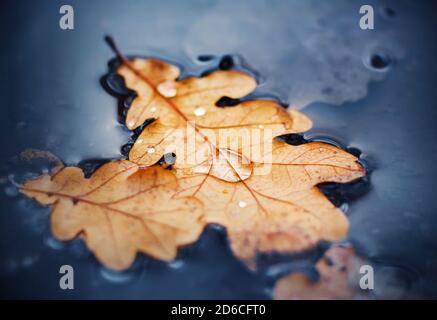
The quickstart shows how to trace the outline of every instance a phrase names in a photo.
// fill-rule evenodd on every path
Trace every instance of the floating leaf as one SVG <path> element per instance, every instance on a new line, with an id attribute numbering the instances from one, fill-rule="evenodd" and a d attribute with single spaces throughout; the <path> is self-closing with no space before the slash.
<path id="1" fill-rule="evenodd" d="M 241 98 L 255 89 L 256 81 L 248 75 L 234 70 L 212 72 L 204 77 L 187 79 L 178 81 L 155 72 L 158 61 L 138 59 L 130 61 L 119 54 L 122 64 L 117 71 L 125 80 L 127 87 L 138 92 L 126 117 L 127 128 L 133 129 L 149 118 L 157 119 L 145 128 L 129 153 L 129 160 L 145 165 L 152 165 L 167 152 L 176 152 L 175 170 L 188 195 L 195 196 L 204 203 L 207 222 L 226 225 L 234 253 L 250 264 L 258 251 L 292 252 L 307 249 L 321 240 L 338 240 L 344 237 L 348 229 L 348 223 L 342 212 L 334 207 L 314 185 L 323 182 L 349 182 L 364 175 L 364 170 L 355 157 L 335 147 L 320 143 L 312 143 L 296 147 L 272 139 L 277 136 L 309 129 L 312 121 L 298 111 L 287 112 L 277 102 L 265 100 L 250 100 L 227 108 L 217 107 L 216 103 L 221 97 Z M 244 139 L 243 134 L 255 131 L 259 132 L 259 139 Z M 192 149 L 178 152 L 177 147 L 185 144 Z M 173 70 L 171 65 L 166 64 L 158 69 Z M 221 146 L 223 135 L 227 137 L 225 146 Z M 196 159 L 188 159 L 193 149 Z M 178 73 L 173 71 L 174 79 Z M 264 134 L 269 129 L 270 135 Z"/>
<path id="2" fill-rule="evenodd" d="M 255 80 L 243 72 L 231 70 L 213 72 L 203 77 L 177 80 L 180 71 L 177 67 L 156 59 L 141 59 L 127 60 L 110 41 L 121 63 L 117 71 L 124 79 L 128 88 L 138 93 L 126 115 L 126 126 L 131 130 L 143 125 L 147 119 L 154 118 L 153 122 L 145 127 L 129 153 L 129 160 L 112 161 L 99 168 L 90 178 L 85 178 L 80 168 L 68 167 L 27 182 L 21 187 L 21 192 L 43 204 L 52 206 L 52 229 L 56 239 L 69 240 L 80 234 L 101 262 L 114 269 L 124 269 L 130 265 L 139 251 L 161 260 L 171 260 L 176 256 L 178 247 L 195 241 L 207 223 L 216 223 L 226 226 L 234 254 L 252 267 L 256 266 L 255 259 L 258 252 L 293 253 L 311 248 L 321 240 L 332 241 L 342 239 L 348 231 L 348 219 L 317 189 L 317 184 L 325 182 L 348 182 L 363 176 L 366 172 L 354 156 L 330 144 L 311 142 L 296 146 L 289 145 L 274 138 L 280 135 L 305 131 L 311 127 L 311 121 L 299 111 L 287 111 L 274 100 L 248 100 L 231 107 L 217 107 L 216 102 L 225 96 L 235 99 L 243 97 L 256 88 Z M 166 169 L 156 164 L 171 153 L 175 153 L 176 161 Z M 251 135 L 249 140 L 244 139 L 247 132 Z M 254 141 L 253 132 L 258 134 Z"/>
<path id="3" fill-rule="evenodd" d="M 155 59 L 138 59 L 129 60 L 117 51 L 122 64 L 117 70 L 118 74 L 124 78 L 127 87 L 136 92 L 136 97 L 132 102 L 126 116 L 126 127 L 132 130 L 140 126 L 148 119 L 156 119 L 145 128 L 136 141 L 129 154 L 129 159 L 141 165 L 153 165 L 167 153 L 177 153 L 175 167 L 182 168 L 192 167 L 201 164 L 214 166 L 220 163 L 220 169 L 212 168 L 208 173 L 226 181 L 238 181 L 246 179 L 250 176 L 250 166 L 242 167 L 243 159 L 249 164 L 267 148 L 271 146 L 272 139 L 280 135 L 305 131 L 311 127 L 311 121 L 303 114 L 297 111 L 287 112 L 277 101 L 267 100 L 249 100 L 230 107 L 219 107 L 215 104 L 224 96 L 236 99 L 246 96 L 256 88 L 256 81 L 248 74 L 236 70 L 217 71 L 200 78 L 192 77 L 182 80 L 175 80 L 179 74 L 177 67 Z M 215 160 L 222 157 L 225 161 Z M 229 160 L 230 155 L 235 161 Z"/>
<path id="4" fill-rule="evenodd" d="M 202 204 L 193 197 L 173 198 L 179 187 L 176 177 L 170 171 L 158 166 L 143 168 L 129 161 L 113 161 L 101 166 L 89 179 L 85 178 L 82 170 L 76 167 L 64 167 L 51 176 L 45 175 L 25 183 L 21 188 L 21 192 L 42 204 L 52 206 L 51 226 L 54 236 L 60 240 L 69 240 L 80 234 L 86 242 L 88 247 L 103 264 L 114 269 L 125 269 L 131 265 L 137 252 L 140 251 L 158 259 L 169 260 L 175 258 L 178 247 L 196 241 L 205 225 L 201 222 Z"/>
<path id="5" fill-rule="evenodd" d="M 355 157 L 333 146 L 315 142 L 297 146 L 293 146 L 274 140 L 271 163 L 254 163 L 254 170 L 262 171 L 266 170 L 267 174 L 253 174 L 246 180 L 238 182 L 226 182 L 209 175 L 197 174 L 176 169 L 176 174 L 184 191 L 179 194 L 186 196 L 193 196 L 204 202 L 206 222 L 224 225 L 227 229 L 232 249 L 237 256 L 252 266 L 257 252 L 272 252 L 287 253 L 300 251 L 310 248 L 322 239 L 331 241 L 343 239 L 348 230 L 348 222 L 344 214 L 331 203 L 315 186 L 323 182 L 347 182 L 363 176 L 364 170 Z"/>

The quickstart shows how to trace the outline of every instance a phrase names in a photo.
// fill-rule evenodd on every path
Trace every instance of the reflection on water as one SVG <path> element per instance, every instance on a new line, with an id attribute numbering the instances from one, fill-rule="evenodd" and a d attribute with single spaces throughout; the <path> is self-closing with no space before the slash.
<path id="1" fill-rule="evenodd" d="M 437 149 L 434 142 L 436 109 L 434 105 L 436 46 L 431 34 L 435 27 L 432 3 L 403 1 L 385 2 L 367 1 L 375 7 L 375 31 L 362 31 L 358 27 L 360 1 L 225 1 L 209 2 L 200 0 L 159 2 L 153 1 L 82 1 L 74 4 L 76 14 L 75 31 L 67 32 L 58 29 L 58 9 L 52 1 L 46 0 L 20 6 L 15 2 L 9 2 L 7 10 L 1 10 L 0 29 L 3 41 L 0 64 L 2 114 L 0 127 L 2 139 L 0 176 L 1 200 L 0 280 L 2 297 L 118 298 L 267 298 L 274 278 L 285 271 L 308 267 L 317 252 L 293 262 L 270 259 L 265 270 L 253 275 L 231 256 L 223 229 L 209 227 L 199 243 L 183 250 L 175 262 L 166 264 L 140 256 L 133 269 L 121 274 L 102 269 L 80 240 L 61 245 L 49 238 L 48 211 L 18 195 L 8 176 L 11 172 L 17 182 L 50 168 L 43 160 L 24 164 L 17 155 L 26 148 L 49 150 L 69 164 L 78 165 L 91 172 L 101 159 L 119 158 L 128 152 L 130 133 L 119 123 L 116 102 L 100 85 L 100 78 L 107 70 L 106 63 L 113 57 L 103 41 L 104 34 L 112 34 L 127 53 L 163 57 L 182 64 L 184 75 L 198 74 L 215 67 L 250 67 L 261 84 L 255 94 L 276 96 L 294 108 L 302 108 L 314 121 L 315 127 L 304 136 L 308 139 L 320 137 L 334 141 L 344 147 L 358 149 L 372 172 L 365 194 L 337 204 L 345 208 L 351 221 L 350 238 L 360 254 L 376 266 L 375 295 L 437 297 L 437 243 L 434 235 L 437 229 L 433 190 Z M 76 269 L 76 289 L 70 293 L 58 289 L 59 265 L 70 264 Z M 340 198 L 344 190 L 330 190 Z"/>

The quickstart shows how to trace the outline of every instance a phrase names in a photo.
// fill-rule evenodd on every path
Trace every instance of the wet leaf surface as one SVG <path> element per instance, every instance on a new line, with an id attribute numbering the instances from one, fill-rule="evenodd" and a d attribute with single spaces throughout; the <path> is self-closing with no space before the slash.
<path id="1" fill-rule="evenodd" d="M 257 252 L 273 252 L 286 253 L 302 251 L 310 248 L 321 240 L 341 240 L 348 232 L 348 222 L 344 214 L 331 203 L 315 186 L 319 183 L 330 181 L 335 182 L 347 182 L 362 176 L 364 171 L 355 157 L 335 147 L 321 143 L 310 143 L 299 146 L 292 146 L 276 140 L 273 145 L 272 163 L 254 163 L 254 171 L 263 171 L 268 168 L 268 174 L 253 173 L 247 180 L 236 182 L 223 181 L 213 176 L 201 173 L 196 175 L 176 168 L 176 174 L 185 190 L 182 195 L 194 196 L 204 203 L 207 222 L 224 225 L 227 229 L 232 249 L 237 256 L 253 267 Z"/>
<path id="2" fill-rule="evenodd" d="M 136 92 L 137 96 L 133 101 L 127 113 L 125 123 L 127 128 L 133 130 L 150 118 L 156 119 L 153 123 L 147 126 L 139 136 L 129 153 L 129 160 L 142 165 L 153 165 L 166 153 L 177 153 L 176 167 L 181 168 L 199 165 L 212 167 L 209 173 L 225 181 L 238 181 L 246 178 L 250 175 L 251 167 L 238 167 L 239 161 L 215 161 L 214 158 L 244 158 L 249 162 L 264 149 L 264 145 L 271 144 L 272 137 L 308 130 L 311 126 L 311 121 L 304 115 L 297 111 L 287 112 L 277 101 L 263 100 L 249 100 L 228 108 L 217 107 L 216 102 L 224 96 L 235 98 L 244 97 L 255 89 L 256 81 L 247 74 L 235 70 L 217 71 L 200 78 L 191 77 L 180 81 L 174 81 L 178 74 L 177 67 L 154 59 L 135 59 L 131 61 L 121 56 L 123 63 L 116 72 L 124 78 L 127 87 Z M 244 139 L 254 130 L 259 130 L 260 141 L 255 145 L 250 139 Z M 191 140 L 194 145 L 181 152 L 177 152 L 178 146 L 182 146 Z M 219 135 L 228 137 L 225 148 L 220 144 Z"/>
<path id="3" fill-rule="evenodd" d="M 256 253 L 295 253 L 311 248 L 321 240 L 335 241 L 345 237 L 349 225 L 345 216 L 318 190 L 317 185 L 324 182 L 346 183 L 364 176 L 365 171 L 356 157 L 330 144 L 314 142 L 294 146 L 273 138 L 286 134 L 305 131 L 311 127 L 311 122 L 302 112 L 285 110 L 278 102 L 267 100 L 248 100 L 231 107 L 218 107 L 215 103 L 223 97 L 242 98 L 256 88 L 256 81 L 247 74 L 227 68 L 199 78 L 176 79 L 179 74 L 177 67 L 156 59 L 126 59 L 109 37 L 108 41 L 121 63 L 117 70 L 129 89 L 135 91 L 136 95 L 126 115 L 126 127 L 133 131 L 151 118 L 156 119 L 144 128 L 129 151 L 128 160 L 109 162 L 100 167 L 89 178 L 77 167 L 68 167 L 27 182 L 20 191 L 42 204 L 52 206 L 52 230 L 57 239 L 68 240 L 80 235 L 102 263 L 113 269 L 125 269 L 131 265 L 138 250 L 158 259 L 170 260 L 176 257 L 178 247 L 195 241 L 206 224 L 215 223 L 226 227 L 233 253 L 250 267 L 255 268 Z M 247 132 L 260 134 L 258 139 L 243 139 Z M 171 153 L 172 164 L 167 166 L 165 159 Z M 226 136 L 226 145 L 222 145 L 221 134 Z"/>
<path id="4" fill-rule="evenodd" d="M 29 181 L 21 188 L 21 192 L 42 204 L 52 206 L 51 224 L 53 235 L 60 240 L 70 240 L 79 235 L 84 239 L 88 247 L 103 264 L 114 269 L 125 269 L 133 263 L 136 253 L 140 251 L 158 259 L 169 260 L 176 258 L 177 247 L 196 241 L 204 227 L 200 220 L 202 213 L 202 203 L 191 197 L 173 199 L 173 194 L 178 191 L 178 184 L 174 175 L 169 171 L 159 166 L 143 168 L 129 161 L 112 161 L 102 166 L 89 179 L 85 178 L 82 170 L 75 167 L 62 168 L 51 176 L 47 175 Z"/>

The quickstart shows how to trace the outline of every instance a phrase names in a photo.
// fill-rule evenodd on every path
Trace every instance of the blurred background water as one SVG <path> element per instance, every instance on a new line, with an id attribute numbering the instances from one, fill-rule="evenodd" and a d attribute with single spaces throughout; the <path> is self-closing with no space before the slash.
<path id="1" fill-rule="evenodd" d="M 314 121 L 315 126 L 305 137 L 322 137 L 362 151 L 361 157 L 372 171 L 369 191 L 352 202 L 344 204 L 351 223 L 349 238 L 360 254 L 375 266 L 375 296 L 437 298 L 437 219 L 435 199 L 436 123 L 436 7 L 432 1 L 342 1 L 305 0 L 143 1 L 125 0 L 63 1 L 2 1 L 0 5 L 0 95 L 1 99 L 0 134 L 1 143 L 0 184 L 0 297 L 8 298 L 269 298 L 273 280 L 268 273 L 252 274 L 231 256 L 223 229 L 211 226 L 198 243 L 183 250 L 175 262 L 167 264 L 141 256 L 129 271 L 118 273 L 102 268 L 79 240 L 62 244 L 50 237 L 48 210 L 19 195 L 11 182 L 41 173 L 48 165 L 43 161 L 25 163 L 19 159 L 19 153 L 28 148 L 49 150 L 68 164 L 75 165 L 87 159 L 121 158 L 120 149 L 129 139 L 130 134 L 117 121 L 116 100 L 101 88 L 99 80 L 107 71 L 107 62 L 114 56 L 103 41 L 104 34 L 111 34 L 125 53 L 163 57 L 182 64 L 186 76 L 215 66 L 222 55 L 231 54 L 240 66 L 248 67 L 258 75 L 259 85 L 257 94 L 275 96 L 292 108 L 303 109 Z M 75 290 L 63 291 L 58 287 L 59 266 L 70 263 L 75 269 Z M 59 9 L 62 4 L 71 4 L 75 11 L 75 30 L 66 32 L 59 28 Z M 373 5 L 375 12 L 375 30 L 361 30 L 358 25 L 361 4 Z M 212 55 L 217 58 L 207 62 L 198 61 L 198 55 Z"/>

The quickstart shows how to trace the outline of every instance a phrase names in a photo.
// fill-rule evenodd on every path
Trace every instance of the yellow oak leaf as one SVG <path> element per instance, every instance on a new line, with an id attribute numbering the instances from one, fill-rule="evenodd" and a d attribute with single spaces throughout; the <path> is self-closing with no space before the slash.
<path id="1" fill-rule="evenodd" d="M 126 127 L 133 129 L 149 118 L 157 119 L 145 128 L 136 141 L 129 154 L 129 160 L 144 165 L 153 165 L 165 154 L 173 152 L 177 155 L 174 169 L 184 190 L 180 194 L 193 196 L 203 201 L 207 223 L 218 223 L 226 227 L 234 253 L 252 266 L 257 252 L 293 252 L 306 250 L 321 240 L 338 240 L 343 238 L 349 229 L 346 217 L 315 187 L 323 182 L 348 182 L 364 176 L 365 171 L 354 156 L 333 146 L 322 143 L 310 143 L 299 146 L 293 146 L 273 139 L 280 135 L 308 130 L 312 122 L 303 114 L 296 111 L 288 112 L 276 102 L 267 100 L 249 100 L 227 108 L 216 107 L 216 103 L 221 97 L 241 98 L 255 89 L 256 81 L 247 74 L 235 70 L 213 72 L 204 77 L 176 80 L 177 72 L 173 72 L 174 79 L 152 72 L 157 61 L 140 59 L 128 60 L 116 49 L 121 65 L 116 72 L 123 77 L 128 88 L 138 93 L 126 117 Z M 164 73 L 176 67 L 165 63 Z M 260 134 L 254 139 L 253 132 Z M 251 137 L 243 136 L 249 132 Z M 194 160 L 188 158 L 195 154 Z"/>
<path id="2" fill-rule="evenodd" d="M 178 181 L 173 173 L 159 166 L 143 168 L 132 162 L 122 160 L 109 162 L 101 167 L 89 178 L 85 178 L 82 170 L 76 167 L 64 167 L 52 175 L 44 175 L 33 180 L 28 181 L 21 187 L 20 191 L 43 205 L 52 206 L 51 227 L 55 238 L 62 240 L 69 240 L 81 234 L 88 247 L 104 265 L 117 270 L 125 269 L 131 265 L 138 250 L 160 260 L 170 260 L 175 258 L 178 247 L 191 243 L 197 240 L 204 226 L 201 218 L 203 209 L 200 201 L 192 197 L 172 198 L 179 189 Z"/>
<path id="3" fill-rule="evenodd" d="M 126 115 L 126 127 L 132 130 L 140 126 L 148 119 L 156 119 L 153 123 L 149 124 L 141 133 L 129 153 L 129 160 L 142 165 L 153 165 L 166 154 L 173 153 L 177 154 L 175 168 L 190 168 L 202 165 L 212 165 L 209 174 L 226 181 L 238 181 L 246 179 L 251 175 L 251 162 L 255 160 L 269 148 L 274 137 L 285 134 L 306 131 L 311 127 L 312 123 L 305 115 L 297 111 L 286 111 L 277 101 L 267 100 L 251 100 L 240 103 L 232 107 L 217 107 L 216 103 L 221 97 L 240 98 L 252 92 L 256 87 L 256 81 L 249 75 L 243 72 L 232 70 L 213 72 L 203 77 L 192 77 L 182 80 L 176 79 L 179 74 L 177 67 L 155 59 L 138 59 L 129 60 L 116 50 L 121 63 L 116 72 L 124 78 L 125 86 L 137 93 Z M 219 168 L 213 168 L 219 163 Z"/>
<path id="4" fill-rule="evenodd" d="M 271 163 L 254 163 L 254 172 L 267 170 L 265 174 L 252 174 L 248 179 L 237 182 L 226 182 L 207 174 L 188 172 L 184 169 L 175 170 L 182 189 L 180 196 L 194 196 L 203 202 L 206 222 L 220 224 L 226 227 L 233 252 L 250 266 L 255 267 L 255 259 L 258 252 L 272 252 L 287 253 L 296 252 L 311 248 L 321 240 L 335 241 L 344 238 L 348 230 L 348 221 L 344 214 L 331 203 L 318 189 L 315 185 L 325 182 L 348 182 L 363 176 L 365 171 L 354 156 L 336 147 L 327 144 L 315 142 L 294 146 L 274 140 Z"/>
<path id="5" fill-rule="evenodd" d="M 344 214 L 338 209 L 318 190 L 317 185 L 324 182 L 346 183 L 364 176 L 365 171 L 356 157 L 334 146 L 324 143 L 312 142 L 294 146 L 273 138 L 280 135 L 305 131 L 311 127 L 311 122 L 304 114 L 297 111 L 287 111 L 275 101 L 263 100 L 249 100 L 232 107 L 217 107 L 215 102 L 224 96 L 239 98 L 253 91 L 257 84 L 252 77 L 240 71 L 216 71 L 204 77 L 178 80 L 179 71 L 177 67 L 156 59 L 126 59 L 112 43 L 121 63 L 117 71 L 124 79 L 128 87 L 138 93 L 126 116 L 126 127 L 135 129 L 151 118 L 156 119 L 143 130 L 129 153 L 129 160 L 111 161 L 100 168 L 89 178 L 85 178 L 81 169 L 74 167 L 60 168 L 52 175 L 45 175 L 25 183 L 20 189 L 22 193 L 53 209 L 51 217 L 53 234 L 59 240 L 69 240 L 80 234 L 89 248 L 104 265 L 119 270 L 131 266 L 137 252 L 142 252 L 160 260 L 172 260 L 176 255 L 179 247 L 196 241 L 206 224 L 216 223 L 226 227 L 233 253 L 254 269 L 256 255 L 260 252 L 292 253 L 308 249 L 322 240 L 334 241 L 342 239 L 348 231 L 348 222 Z M 176 161 L 169 171 L 155 164 L 169 153 L 175 153 Z"/>

